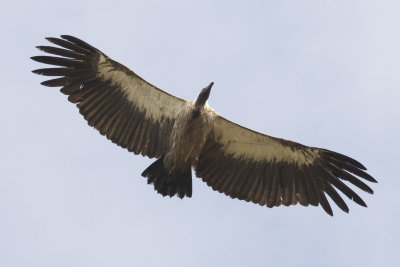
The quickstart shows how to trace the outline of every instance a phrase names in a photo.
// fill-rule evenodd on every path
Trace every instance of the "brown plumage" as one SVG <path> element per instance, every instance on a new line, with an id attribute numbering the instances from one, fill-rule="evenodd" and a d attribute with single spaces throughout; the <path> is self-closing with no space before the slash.
<path id="1" fill-rule="evenodd" d="M 45 46 L 37 46 L 39 50 L 56 56 L 36 56 L 31 59 L 56 67 L 34 70 L 38 74 L 57 77 L 41 83 L 46 86 L 61 87 L 61 92 L 68 95 L 68 100 L 76 105 L 90 126 L 94 127 L 114 143 L 136 154 L 158 159 L 142 173 L 160 194 L 172 196 L 177 195 L 181 198 L 192 195 L 192 166 L 196 175 L 214 189 L 232 197 L 270 207 L 282 205 L 289 206 L 294 204 L 321 206 L 329 215 L 334 214 L 326 197 L 327 194 L 342 211 L 349 212 L 348 207 L 337 190 L 360 205 L 366 206 L 365 202 L 343 181 L 347 181 L 362 190 L 372 194 L 373 190 L 359 178 L 375 183 L 377 181 L 365 172 L 366 168 L 359 162 L 347 156 L 324 149 L 305 146 L 294 142 L 265 135 L 243 127 L 225 119 L 206 103 L 213 83 L 202 90 L 195 101 L 187 101 L 173 96 L 155 87 L 124 66 L 112 60 L 99 50 L 79 39 L 64 34 L 60 38 L 45 38 L 59 47 Z"/>

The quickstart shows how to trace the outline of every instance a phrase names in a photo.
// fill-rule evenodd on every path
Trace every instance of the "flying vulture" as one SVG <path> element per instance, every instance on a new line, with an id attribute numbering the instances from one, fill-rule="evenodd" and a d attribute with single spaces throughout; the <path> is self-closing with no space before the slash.
<path id="1" fill-rule="evenodd" d="M 202 89 L 196 100 L 187 101 L 166 93 L 144 80 L 131 70 L 115 61 L 91 45 L 73 36 L 61 35 L 61 38 L 45 38 L 56 46 L 38 46 L 37 49 L 56 56 L 35 56 L 31 59 L 56 67 L 33 70 L 36 74 L 59 77 L 40 83 L 46 86 L 61 87 L 61 92 L 67 95 L 70 102 L 75 103 L 89 125 L 95 128 L 113 142 L 131 152 L 158 159 L 141 173 L 157 192 L 165 196 L 192 197 L 192 166 L 196 175 L 215 190 L 234 198 L 272 207 L 282 205 L 289 206 L 294 204 L 321 206 L 329 215 L 333 214 L 327 195 L 345 212 L 350 211 L 338 190 L 360 205 L 366 207 L 365 202 L 344 181 L 348 182 L 362 190 L 372 194 L 373 190 L 361 179 L 376 183 L 375 179 L 365 172 L 366 168 L 359 162 L 347 156 L 325 149 L 307 146 L 294 142 L 265 135 L 238 125 L 219 115 L 207 102 L 213 83 Z"/>

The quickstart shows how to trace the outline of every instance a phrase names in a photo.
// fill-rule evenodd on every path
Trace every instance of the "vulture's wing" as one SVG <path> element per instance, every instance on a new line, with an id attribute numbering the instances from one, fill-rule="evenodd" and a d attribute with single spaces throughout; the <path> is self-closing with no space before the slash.
<path id="1" fill-rule="evenodd" d="M 61 39 L 55 38 L 45 38 L 59 47 L 45 46 L 38 46 L 38 49 L 59 57 L 47 56 L 36 56 L 31 59 L 43 63 L 57 66 L 58 67 L 33 70 L 34 73 L 49 76 L 60 76 L 60 78 L 45 81 L 41 84 L 52 87 L 62 87 L 61 92 L 67 95 L 70 102 L 76 103 L 80 112 L 88 122 L 89 125 L 94 127 L 114 143 L 135 153 L 153 157 L 159 157 L 167 151 L 168 141 L 176 113 L 185 105 L 185 101 L 168 94 L 147 82 L 126 67 L 112 60 L 99 50 L 77 38 L 62 34 Z"/>
<path id="2" fill-rule="evenodd" d="M 348 207 L 336 190 L 340 191 L 346 196 L 362 206 L 366 206 L 365 202 L 351 189 L 342 181 L 345 180 L 365 191 L 372 194 L 373 190 L 355 176 L 363 178 L 371 182 L 377 181 L 365 172 L 366 168 L 362 164 L 351 158 L 341 154 L 324 149 L 309 147 L 290 141 L 267 136 L 235 124 L 218 115 L 215 122 L 215 126 L 204 148 L 199 156 L 195 167 L 196 175 L 201 178 L 212 188 L 232 197 L 249 201 L 270 207 L 282 205 L 294 205 L 298 202 L 302 205 L 306 206 L 310 204 L 316 206 L 320 204 L 327 213 L 333 215 L 332 210 L 325 194 L 329 196 L 343 211 L 348 212 Z"/>

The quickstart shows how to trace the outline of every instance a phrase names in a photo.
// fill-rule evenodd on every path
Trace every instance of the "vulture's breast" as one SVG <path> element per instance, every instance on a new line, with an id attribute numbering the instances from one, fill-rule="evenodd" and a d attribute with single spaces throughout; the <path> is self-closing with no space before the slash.
<path id="1" fill-rule="evenodd" d="M 193 102 L 188 102 L 184 109 L 178 115 L 172 131 L 170 143 L 170 150 L 167 156 L 170 162 L 169 165 L 173 165 L 178 166 L 190 164 L 198 157 L 206 141 L 208 136 L 212 129 L 215 119 L 215 113 L 210 107 L 205 107 L 204 111 L 197 118 L 193 119 L 192 114 L 194 106 Z"/>

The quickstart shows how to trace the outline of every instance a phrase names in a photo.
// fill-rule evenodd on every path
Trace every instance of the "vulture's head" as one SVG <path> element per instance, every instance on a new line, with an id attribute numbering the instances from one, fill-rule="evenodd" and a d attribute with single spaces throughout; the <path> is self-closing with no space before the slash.
<path id="1" fill-rule="evenodd" d="M 202 89 L 196 100 L 195 104 L 195 108 L 193 114 L 193 118 L 195 118 L 199 116 L 203 109 L 205 104 L 209 97 L 211 89 L 214 83 L 212 81 L 208 86 Z"/>

